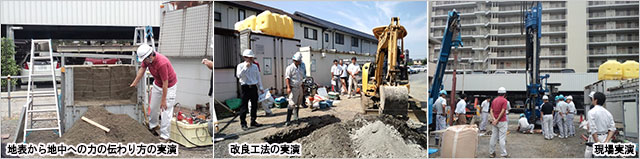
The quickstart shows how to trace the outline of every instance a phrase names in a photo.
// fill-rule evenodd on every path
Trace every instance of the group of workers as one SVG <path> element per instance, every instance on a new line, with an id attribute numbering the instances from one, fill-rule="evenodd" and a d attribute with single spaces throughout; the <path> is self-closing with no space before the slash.
<path id="1" fill-rule="evenodd" d="M 259 127 L 263 125 L 256 122 L 258 101 L 258 92 L 264 93 L 259 66 L 255 63 L 254 59 L 255 55 L 251 49 L 245 49 L 242 54 L 245 61 L 237 65 L 236 76 L 238 78 L 241 85 L 242 99 L 240 110 L 240 119 L 242 130 L 248 130 L 249 128 L 245 119 L 246 117 L 247 111 L 250 111 L 251 120 L 250 127 Z M 292 57 L 292 63 L 286 67 L 284 74 L 288 106 L 287 111 L 287 115 L 285 123 L 286 126 L 290 125 L 292 116 L 293 116 L 293 120 L 298 120 L 299 108 L 305 106 L 304 81 L 306 78 L 306 70 L 305 65 L 302 61 L 302 55 L 300 52 L 296 52 Z M 342 79 L 343 83 L 348 78 L 349 81 L 348 92 L 354 92 L 357 85 L 356 75 L 360 72 L 360 67 L 356 62 L 356 57 L 351 58 L 351 64 L 347 66 L 343 64 L 340 66 L 337 65 L 337 60 L 334 60 L 334 65 L 331 69 L 332 75 L 338 75 L 336 76 L 332 76 L 332 80 Z M 251 109 L 247 104 L 251 101 Z M 354 94 L 350 93 L 349 98 Z"/>
<path id="2" fill-rule="evenodd" d="M 573 100 L 572 96 L 569 96 L 565 99 L 564 95 L 559 95 L 555 97 L 556 102 L 555 106 L 549 102 L 549 99 L 547 95 L 544 95 L 543 98 L 544 103 L 541 105 L 540 110 L 541 114 L 540 121 L 542 121 L 543 135 L 546 139 L 551 140 L 554 136 L 558 136 L 560 138 L 567 138 L 571 136 L 575 136 L 575 126 L 574 128 L 573 123 L 574 116 L 577 112 Z M 553 132 L 554 125 L 558 127 L 559 131 L 559 136 Z"/>
<path id="3" fill-rule="evenodd" d="M 356 77 L 359 73 L 361 71 L 360 66 L 355 62 L 357 61 L 356 57 L 351 57 L 351 63 L 348 65 L 343 62 L 345 60 L 334 60 L 331 69 L 330 68 L 331 74 L 331 78 L 333 89 L 333 91 L 338 92 L 342 94 L 348 94 L 348 98 L 351 98 L 355 94 L 358 82 L 359 82 Z"/>
<path id="4" fill-rule="evenodd" d="M 548 96 L 545 94 L 542 98 L 544 102 L 539 108 L 541 113 L 540 118 L 542 122 L 542 132 L 545 139 L 550 140 L 555 136 L 562 138 L 568 138 L 575 135 L 574 118 L 577 112 L 572 96 L 567 96 L 559 95 L 555 97 L 555 104 L 550 102 Z M 486 131 L 487 123 L 490 123 L 491 133 L 489 153 L 491 158 L 496 156 L 495 147 L 496 143 L 500 143 L 500 156 L 504 157 L 508 156 L 506 148 L 506 136 L 508 128 L 507 116 L 510 105 L 506 97 L 507 90 L 503 87 L 498 88 L 498 96 L 491 100 L 491 98 L 485 98 L 481 104 L 480 108 L 482 120 L 479 125 L 479 130 L 482 132 Z M 612 115 L 602 106 L 606 99 L 605 95 L 600 92 L 591 92 L 590 96 L 592 103 L 592 107 L 586 114 L 585 128 L 589 134 L 589 142 L 609 142 L 613 136 L 615 131 L 615 126 Z M 435 114 L 436 130 L 442 130 L 450 126 L 447 122 L 447 113 L 449 110 L 446 100 L 447 92 L 443 90 L 439 92 L 440 96 L 433 104 L 433 111 Z M 458 124 L 466 124 L 465 109 L 467 106 L 467 96 L 462 93 L 454 111 Z M 520 114 L 517 131 L 524 133 L 534 133 L 534 124 L 529 122 L 524 114 Z M 587 147 L 585 153 L 585 157 L 591 156 L 591 147 Z M 554 133 L 554 126 L 558 126 L 558 134 Z M 441 138 L 436 134 L 436 144 Z"/>

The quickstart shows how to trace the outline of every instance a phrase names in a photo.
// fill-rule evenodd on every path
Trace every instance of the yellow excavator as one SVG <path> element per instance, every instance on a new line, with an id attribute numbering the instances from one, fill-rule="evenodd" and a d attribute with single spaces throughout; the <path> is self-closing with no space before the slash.
<path id="1" fill-rule="evenodd" d="M 420 121 L 426 121 L 426 113 L 416 106 L 417 102 L 409 95 L 409 85 L 407 60 L 405 60 L 404 49 L 404 42 L 403 38 L 407 36 L 407 31 L 403 26 L 399 24 L 399 17 L 393 17 L 390 24 L 386 26 L 377 27 L 373 29 L 373 34 L 378 40 L 376 56 L 375 61 L 364 64 L 362 68 L 362 106 L 366 114 L 385 114 L 397 116 L 402 116 L 416 118 Z"/>

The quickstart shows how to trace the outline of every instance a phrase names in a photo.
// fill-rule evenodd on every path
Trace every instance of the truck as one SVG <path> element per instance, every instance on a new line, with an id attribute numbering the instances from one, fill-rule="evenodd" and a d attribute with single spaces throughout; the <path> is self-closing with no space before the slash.
<path id="1" fill-rule="evenodd" d="M 612 115 L 617 129 L 622 129 L 623 131 L 622 135 L 627 139 L 631 141 L 637 142 L 639 137 L 638 132 L 639 132 L 638 119 L 638 107 L 640 106 L 639 97 L 639 79 L 630 79 L 626 80 L 601 80 L 597 81 L 592 84 L 585 86 L 584 95 L 588 97 L 590 92 L 603 92 L 607 98 L 603 108 L 607 109 Z M 585 97 L 585 103 L 591 103 L 590 99 Z M 585 112 L 588 112 L 589 107 L 585 105 Z"/>

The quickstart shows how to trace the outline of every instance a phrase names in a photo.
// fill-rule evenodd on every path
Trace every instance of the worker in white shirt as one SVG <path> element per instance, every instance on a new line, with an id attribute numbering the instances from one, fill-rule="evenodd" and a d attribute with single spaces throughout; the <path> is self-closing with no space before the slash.
<path id="1" fill-rule="evenodd" d="M 240 118 L 241 126 L 243 130 L 248 130 L 247 124 L 245 119 L 248 109 L 248 103 L 251 102 L 252 103 L 250 117 L 251 115 L 251 127 L 259 127 L 263 125 L 256 122 L 257 115 L 258 97 L 258 92 L 263 93 L 263 89 L 260 72 L 257 65 L 254 62 L 254 54 L 251 49 L 247 49 L 243 51 L 242 55 L 245 61 L 237 65 L 236 73 L 236 77 L 238 78 L 241 85 L 242 97 L 242 101 L 240 109 Z"/>
<path id="2" fill-rule="evenodd" d="M 458 118 L 458 124 L 461 125 L 466 124 L 466 108 L 467 104 L 466 102 L 467 98 L 466 95 L 462 94 L 460 94 L 460 99 L 456 105 L 455 111 L 454 111 L 456 115 Z"/>
<path id="3" fill-rule="evenodd" d="M 614 135 L 614 133 L 616 130 L 614 121 L 611 113 L 602 106 L 606 100 L 606 96 L 600 92 L 596 92 L 593 96 L 592 104 L 595 105 L 593 109 L 589 110 L 588 114 L 589 120 L 588 119 L 589 127 L 589 134 L 593 137 L 594 143 L 608 143 Z"/>
<path id="4" fill-rule="evenodd" d="M 434 111 L 432 112 L 436 112 L 436 130 L 442 130 L 447 128 L 448 126 L 446 120 L 447 119 L 446 114 L 445 108 L 447 103 L 445 98 L 446 98 L 447 93 L 445 90 L 441 90 L 439 93 L 440 95 L 433 104 L 433 107 Z M 440 136 L 438 135 L 435 136 L 436 141 L 436 145 L 439 142 Z"/>
<path id="5" fill-rule="evenodd" d="M 573 97 L 572 96 L 568 96 L 566 99 L 566 101 L 568 104 L 568 112 L 566 116 L 565 117 L 565 123 L 568 124 L 564 126 L 567 127 L 568 127 L 568 135 L 571 136 L 575 136 L 575 129 L 573 120 L 575 115 L 576 115 L 577 111 L 575 107 L 575 105 L 573 101 Z"/>
<path id="6" fill-rule="evenodd" d="M 486 125 L 488 121 L 489 110 L 490 104 L 490 99 L 488 96 L 481 104 L 481 109 L 482 121 L 481 121 L 479 130 L 482 131 L 486 131 Z"/>
<path id="7" fill-rule="evenodd" d="M 586 109 L 587 107 L 585 106 L 585 110 L 586 112 L 584 113 L 585 117 L 585 121 L 582 121 L 585 123 L 583 127 L 581 127 L 587 131 L 588 135 L 589 134 L 590 130 L 589 122 L 590 118 L 589 113 L 595 106 L 593 103 L 594 99 L 594 96 L 596 92 L 592 91 L 589 95 L 589 99 L 591 100 L 591 104 L 589 107 L 589 109 Z M 593 152 L 592 154 L 593 149 L 592 147 L 587 145 L 585 148 L 585 158 L 592 158 L 593 156 Z M 588 138 L 587 142 L 594 142 L 594 139 L 592 135 L 589 135 L 588 136 Z M 581 125 L 583 125 L 582 122 Z"/>
<path id="8" fill-rule="evenodd" d="M 304 75 L 304 71 L 302 70 L 301 63 L 302 55 L 298 52 L 292 57 L 293 63 L 288 66 L 285 71 L 285 80 L 287 89 L 288 99 L 289 104 L 288 107 L 286 121 L 285 125 L 287 126 L 290 125 L 290 121 L 292 113 L 294 116 L 294 120 L 298 120 L 298 116 L 299 108 L 304 101 L 303 94 L 303 81 L 306 75 Z"/>
<path id="9" fill-rule="evenodd" d="M 518 131 L 522 133 L 528 133 L 526 132 L 533 134 L 534 124 L 529 124 L 527 118 L 526 119 L 525 114 L 520 114 L 520 118 L 518 122 L 519 124 Z"/>
<path id="10" fill-rule="evenodd" d="M 356 57 L 352 57 L 351 60 L 351 64 L 348 65 L 347 69 L 349 77 L 348 84 L 348 88 L 349 98 L 351 98 L 355 93 L 358 86 L 359 81 L 356 78 L 356 77 L 360 72 L 361 71 L 360 67 L 357 63 L 357 61 Z"/>
<path id="11" fill-rule="evenodd" d="M 567 126 L 566 128 L 565 126 L 567 125 L 565 120 L 566 115 L 568 112 L 568 105 L 564 100 L 564 96 L 560 95 L 560 96 L 558 99 L 557 108 L 558 106 L 558 118 L 559 122 L 558 126 L 560 134 L 559 133 L 559 138 L 567 138 L 568 136 Z"/>
<path id="12" fill-rule="evenodd" d="M 341 88 L 341 94 L 347 94 L 347 88 L 346 84 L 348 77 L 347 66 L 344 62 L 344 60 L 339 60 L 339 63 L 341 70 L 342 68 L 342 72 L 340 76 Z"/>
<path id="13" fill-rule="evenodd" d="M 338 60 L 335 60 L 333 61 L 334 65 L 333 64 L 330 70 L 331 72 L 331 76 L 333 88 L 334 93 L 335 92 L 340 92 L 340 84 L 341 86 L 340 77 L 342 74 L 342 69 L 340 65 L 338 65 Z"/>

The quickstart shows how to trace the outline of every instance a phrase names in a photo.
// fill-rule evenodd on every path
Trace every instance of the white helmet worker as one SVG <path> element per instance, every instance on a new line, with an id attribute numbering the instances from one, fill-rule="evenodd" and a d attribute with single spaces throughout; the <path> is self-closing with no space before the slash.
<path id="1" fill-rule="evenodd" d="M 248 49 L 245 49 L 242 54 L 243 57 L 255 57 L 255 56 L 252 50 Z"/>
<path id="2" fill-rule="evenodd" d="M 547 95 L 545 95 L 541 98 L 544 100 L 548 100 L 549 99 Z"/>
<path id="3" fill-rule="evenodd" d="M 507 92 L 505 88 L 504 87 L 500 87 L 498 90 L 499 95 L 500 94 L 503 94 Z"/>
<path id="4" fill-rule="evenodd" d="M 572 96 L 569 96 L 565 99 L 568 100 L 573 100 Z"/>
<path id="5" fill-rule="evenodd" d="M 141 62 L 150 55 L 154 51 L 153 48 L 146 44 L 143 44 L 139 46 L 136 52 L 138 59 L 137 57 L 138 62 Z"/>
<path id="6" fill-rule="evenodd" d="M 292 59 L 296 61 L 300 62 L 302 58 L 302 56 L 300 52 L 296 52 L 293 56 Z"/>

